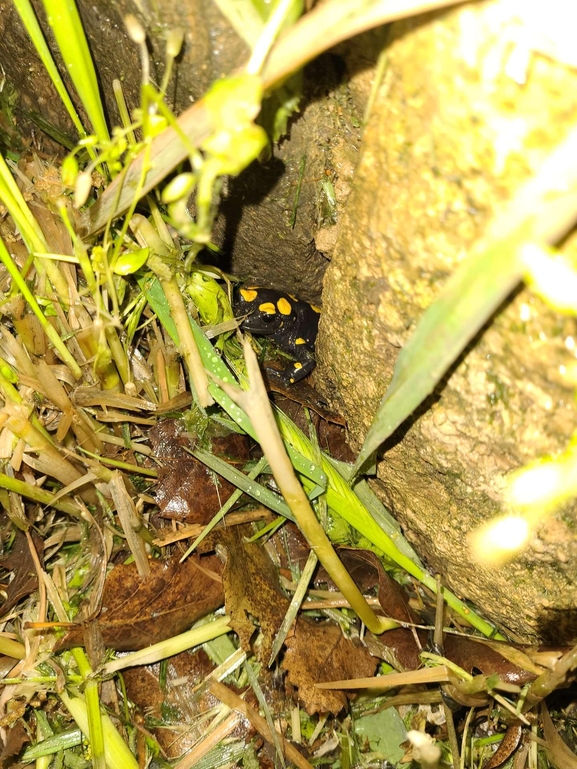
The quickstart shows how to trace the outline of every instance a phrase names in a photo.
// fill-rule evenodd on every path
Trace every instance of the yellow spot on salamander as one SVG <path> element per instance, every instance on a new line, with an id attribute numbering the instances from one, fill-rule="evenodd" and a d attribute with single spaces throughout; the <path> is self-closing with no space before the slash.
<path id="1" fill-rule="evenodd" d="M 241 288 L 240 293 L 243 299 L 247 302 L 252 302 L 257 296 L 257 291 L 253 289 L 242 289 Z"/>
<path id="2" fill-rule="evenodd" d="M 302 368 L 302 364 L 299 362 L 295 362 L 294 365 L 295 370 L 298 370 Z"/>
<path id="3" fill-rule="evenodd" d="M 297 345 L 306 344 L 306 340 L 300 337 L 298 338 L 296 338 L 295 343 Z"/>
<path id="4" fill-rule="evenodd" d="M 277 302 L 277 306 L 280 313 L 287 316 L 291 314 L 292 308 L 291 304 L 282 296 Z"/>
<path id="5" fill-rule="evenodd" d="M 276 310 L 275 305 L 271 302 L 267 302 L 260 304 L 258 308 L 260 312 L 273 315 L 274 314 L 276 314 Z"/>
<path id="6" fill-rule="evenodd" d="M 321 308 L 313 304 L 310 305 L 310 306 L 313 310 L 314 311 L 319 314 L 321 313 Z"/>

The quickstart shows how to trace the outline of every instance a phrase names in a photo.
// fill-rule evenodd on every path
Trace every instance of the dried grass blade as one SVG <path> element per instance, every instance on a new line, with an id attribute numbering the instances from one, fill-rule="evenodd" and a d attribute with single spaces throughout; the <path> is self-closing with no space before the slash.
<path id="1" fill-rule="evenodd" d="M 424 668 L 414 671 L 377 676 L 370 678 L 365 678 L 317 683 L 316 687 L 322 689 L 377 689 L 382 690 L 402 686 L 427 683 L 444 683 L 450 680 L 449 671 L 446 666 L 441 665 L 434 668 Z"/>
<path id="2" fill-rule="evenodd" d="M 150 568 L 146 552 L 144 540 L 136 533 L 143 525 L 139 518 L 134 504 L 126 488 L 122 474 L 118 471 L 113 471 L 109 486 L 112 497 L 124 532 L 129 546 L 134 558 L 139 576 L 143 579 L 150 576 Z"/>
<path id="3" fill-rule="evenodd" d="M 549 757 L 553 764 L 560 769 L 577 769 L 577 756 L 568 746 L 561 737 L 554 725 L 548 711 L 547 706 L 544 701 L 541 705 L 541 716 L 544 736 L 547 741 L 547 749 Z"/>
<path id="4" fill-rule="evenodd" d="M 250 722 L 255 729 L 270 743 L 274 745 L 274 738 L 270 731 L 265 719 L 253 708 L 248 705 L 241 697 L 231 691 L 228 687 L 221 683 L 217 682 L 212 682 L 209 687 L 212 694 L 229 707 L 243 714 Z M 298 751 L 295 747 L 284 738 L 278 731 L 277 735 L 287 759 L 295 764 L 300 769 L 312 769 L 311 765 Z"/>

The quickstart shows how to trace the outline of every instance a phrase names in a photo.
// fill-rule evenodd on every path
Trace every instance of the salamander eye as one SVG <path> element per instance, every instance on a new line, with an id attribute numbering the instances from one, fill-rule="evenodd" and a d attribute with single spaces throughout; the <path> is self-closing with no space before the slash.
<path id="1" fill-rule="evenodd" d="M 264 312 L 264 313 L 261 314 L 261 320 L 266 324 L 268 324 L 274 321 L 276 317 L 274 314 Z"/>

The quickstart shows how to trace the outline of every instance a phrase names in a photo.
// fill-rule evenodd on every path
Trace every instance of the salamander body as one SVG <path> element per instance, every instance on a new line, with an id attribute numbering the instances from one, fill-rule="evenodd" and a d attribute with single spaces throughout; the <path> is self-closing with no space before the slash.
<path id="1" fill-rule="evenodd" d="M 272 289 L 254 286 L 240 288 L 234 307 L 235 317 L 244 317 L 240 325 L 242 329 L 256 335 L 266 336 L 282 350 L 295 359 L 293 364 L 289 369 L 275 374 L 288 383 L 293 383 L 302 379 L 310 373 L 316 365 L 314 351 L 320 314 L 320 309 L 289 294 Z"/>

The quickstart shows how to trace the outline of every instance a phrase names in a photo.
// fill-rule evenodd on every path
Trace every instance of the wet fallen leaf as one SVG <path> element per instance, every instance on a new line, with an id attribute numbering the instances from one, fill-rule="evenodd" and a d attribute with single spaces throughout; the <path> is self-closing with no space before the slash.
<path id="1" fill-rule="evenodd" d="M 115 566 L 107 576 L 104 588 L 101 611 L 97 621 L 105 646 L 119 651 L 137 650 L 185 631 L 199 618 L 220 607 L 223 602 L 223 590 L 220 576 L 222 568 L 219 559 L 214 556 L 191 557 L 180 564 L 178 554 L 169 560 L 165 561 L 150 559 L 151 576 L 144 580 L 139 578 L 134 564 Z M 57 648 L 67 648 L 83 644 L 83 631 L 81 627 L 75 627 L 59 643 Z"/>
<path id="2" fill-rule="evenodd" d="M 261 641 L 255 651 L 259 659 L 268 661 L 275 636 L 289 607 L 289 601 L 280 590 L 277 571 L 262 545 L 244 543 L 236 530 L 227 532 L 223 542 L 227 555 L 224 577 L 227 615 L 231 616 L 231 625 L 239 636 L 243 648 L 249 651 L 255 631 L 259 628 L 262 634 Z M 347 696 L 341 692 L 322 692 L 314 687 L 317 682 L 341 678 L 352 678 L 362 674 L 368 676 L 374 672 L 377 662 L 365 648 L 344 637 L 339 627 L 328 622 L 318 625 L 299 616 L 295 628 L 295 633 L 287 639 L 283 667 L 287 672 L 290 685 L 298 691 L 298 696 L 309 713 L 326 712 L 338 713 L 347 702 Z"/>
<path id="3" fill-rule="evenodd" d="M 486 646 L 483 642 L 460 636 L 446 635 L 444 643 L 446 657 L 468 672 L 473 674 L 476 669 L 485 675 L 496 675 L 504 682 L 522 686 L 536 677 L 533 672 L 524 670 L 508 660 L 493 647 Z"/>
<path id="4" fill-rule="evenodd" d="M 444 653 L 447 658 L 469 673 L 479 671 L 485 675 L 497 675 L 503 682 L 522 685 L 535 679 L 534 664 L 529 671 L 524 669 L 505 656 L 513 646 L 492 641 L 490 645 L 472 638 L 447 634 L 444 641 Z M 370 572 L 366 574 L 361 564 L 375 571 L 378 588 L 378 597 L 380 605 L 387 616 L 402 622 L 418 624 L 419 619 L 409 606 L 407 592 L 387 574 L 377 556 L 370 551 L 356 550 L 341 550 L 342 558 L 354 579 L 366 590 L 371 587 Z M 429 641 L 425 633 L 419 630 L 416 636 L 410 628 L 400 628 L 386 632 L 377 639 L 388 648 L 402 670 L 415 670 L 422 664 L 419 656 L 421 648 L 426 649 Z M 509 656 L 522 661 L 523 656 L 510 654 Z"/>
<path id="5" fill-rule="evenodd" d="M 191 447 L 190 436 L 184 434 L 184 424 L 180 420 L 166 419 L 158 422 L 149 432 L 151 445 L 156 456 L 160 461 L 156 491 L 156 501 L 163 517 L 191 523 L 208 523 L 233 492 L 235 487 L 211 471 L 202 463 L 193 457 L 186 449 Z M 226 436 L 218 436 L 211 439 L 213 453 L 222 458 L 238 461 L 244 464 L 249 457 L 246 437 L 233 433 Z"/>
<path id="6" fill-rule="evenodd" d="M 329 681 L 372 676 L 376 670 L 377 661 L 366 648 L 345 637 L 337 625 L 327 623 L 317 624 L 305 618 L 299 618 L 293 635 L 286 639 L 287 648 L 282 664 L 291 685 L 298 689 L 298 695 L 308 713 L 339 713 L 347 703 L 347 693 L 337 690 L 321 690 L 316 687 L 317 683 Z"/>
<path id="7" fill-rule="evenodd" d="M 376 554 L 367 550 L 348 548 L 340 548 L 339 554 L 348 571 L 359 587 L 364 591 L 368 591 L 376 587 L 379 602 L 386 616 L 401 622 L 416 623 L 418 619 L 415 613 L 410 609 L 407 593 L 385 570 Z"/>
<path id="8" fill-rule="evenodd" d="M 220 543 L 226 552 L 226 561 L 223 577 L 226 612 L 231 618 L 231 626 L 239 636 L 241 647 L 247 651 L 251 650 L 251 640 L 257 629 L 261 631 L 263 638 L 257 652 L 259 659 L 269 661 L 273 641 L 290 603 L 280 589 L 277 572 L 262 545 L 243 542 L 239 526 L 233 530 L 224 531 L 219 536 Z"/>
<path id="9" fill-rule="evenodd" d="M 17 530 L 14 542 L 10 553 L 0 558 L 0 566 L 8 572 L 14 572 L 14 577 L 5 589 L 6 599 L 0 607 L 0 615 L 5 615 L 23 598 L 31 594 L 38 586 L 38 580 L 36 570 L 32 558 L 26 535 L 23 531 Z M 42 539 L 32 532 L 32 539 L 41 564 L 43 564 L 43 546 Z"/>

